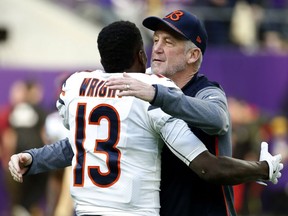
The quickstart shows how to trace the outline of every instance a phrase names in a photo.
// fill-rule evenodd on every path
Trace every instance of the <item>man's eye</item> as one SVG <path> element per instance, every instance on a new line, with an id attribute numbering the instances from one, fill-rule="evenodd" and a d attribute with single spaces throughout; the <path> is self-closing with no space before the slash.
<path id="1" fill-rule="evenodd" d="M 166 40 L 167 45 L 168 44 L 172 44 L 172 41 L 170 40 Z"/>

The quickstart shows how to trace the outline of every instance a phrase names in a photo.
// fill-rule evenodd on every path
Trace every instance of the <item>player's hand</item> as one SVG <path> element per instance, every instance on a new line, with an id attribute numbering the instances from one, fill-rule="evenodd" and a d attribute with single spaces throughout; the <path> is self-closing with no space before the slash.
<path id="1" fill-rule="evenodd" d="M 264 142 L 261 143 L 261 148 L 260 157 L 259 161 L 265 161 L 268 163 L 269 167 L 269 179 L 267 179 L 273 183 L 273 184 L 277 184 L 278 182 L 278 178 L 282 177 L 281 176 L 281 172 L 280 172 L 283 168 L 283 163 L 281 163 L 282 158 L 281 154 L 280 154 L 273 156 L 268 152 L 268 143 Z M 266 185 L 268 185 L 267 184 L 261 181 L 257 183 L 263 184 Z"/>
<path id="2" fill-rule="evenodd" d="M 111 78 L 104 84 L 111 89 L 121 90 L 120 91 L 117 96 L 134 96 L 142 100 L 150 102 L 153 100 L 155 93 L 155 88 L 151 85 L 143 82 L 134 78 L 133 78 L 126 73 L 123 73 L 123 77 Z"/>
<path id="3" fill-rule="evenodd" d="M 14 180 L 21 183 L 23 182 L 23 175 L 28 169 L 27 165 L 28 167 L 32 162 L 32 156 L 28 153 L 18 153 L 20 154 L 16 154 L 12 155 L 8 164 L 9 168 L 9 170 Z"/>

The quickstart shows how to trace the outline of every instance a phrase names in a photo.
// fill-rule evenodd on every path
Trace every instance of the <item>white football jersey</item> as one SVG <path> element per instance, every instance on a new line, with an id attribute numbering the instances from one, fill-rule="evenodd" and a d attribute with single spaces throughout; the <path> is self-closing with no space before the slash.
<path id="1" fill-rule="evenodd" d="M 164 141 L 177 156 L 188 165 L 198 155 L 206 149 L 202 142 L 191 132 L 187 124 L 166 114 L 159 108 L 152 107 L 149 103 L 133 97 L 118 97 L 116 90 L 109 89 L 105 84 L 108 78 L 114 76 L 123 76 L 122 74 L 106 73 L 100 70 L 90 72 L 78 72 L 70 76 L 63 86 L 57 106 L 65 127 L 69 129 L 69 137 L 74 153 L 72 164 L 71 187 L 71 194 L 75 202 L 75 208 L 78 216 L 86 214 L 128 216 L 145 215 L 150 216 L 159 215 L 160 204 L 159 198 L 161 151 Z M 173 88 L 177 88 L 173 82 L 166 78 L 155 75 L 136 73 L 128 73 L 133 77 L 150 84 L 161 84 Z"/>

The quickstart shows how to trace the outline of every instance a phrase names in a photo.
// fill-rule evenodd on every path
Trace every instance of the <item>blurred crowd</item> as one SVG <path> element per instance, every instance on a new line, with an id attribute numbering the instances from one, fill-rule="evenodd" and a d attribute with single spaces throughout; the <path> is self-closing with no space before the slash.
<path id="1" fill-rule="evenodd" d="M 127 19 L 136 23 L 141 29 L 147 40 L 145 41 L 148 46 L 151 42 L 149 37 L 151 33 L 142 27 L 141 23 L 144 17 L 151 15 L 162 16 L 176 9 L 185 9 L 197 15 L 204 23 L 208 33 L 209 43 L 209 47 L 214 46 L 229 46 L 242 48 L 249 52 L 268 52 L 278 54 L 288 54 L 288 21 L 287 17 L 288 9 L 288 0 L 46 0 L 56 2 L 62 6 L 68 8 L 84 18 L 98 25 L 106 25 L 114 20 L 121 19 Z"/>
<path id="2" fill-rule="evenodd" d="M 270 52 L 280 55 L 288 53 L 288 0 L 178 0 L 46 0 L 67 8 L 98 25 L 106 25 L 114 20 L 125 19 L 133 21 L 141 28 L 147 47 L 151 45 L 150 33 L 141 27 L 141 21 L 148 15 L 163 15 L 173 9 L 184 8 L 196 14 L 204 21 L 209 37 L 209 46 L 218 46 L 237 47 L 250 52 Z M 26 176 L 23 184 L 14 182 L 7 169 L 10 156 L 15 153 L 26 149 L 40 147 L 65 137 L 65 131 L 57 112 L 42 106 L 44 90 L 39 82 L 32 80 L 16 80 L 9 90 L 9 102 L 0 108 L 0 216 L 65 216 L 70 216 L 74 214 L 67 187 L 67 182 L 63 181 L 66 174 L 63 170 L 31 176 Z M 259 215 L 275 216 L 288 215 L 288 117 L 287 101 L 283 98 L 283 112 L 273 115 L 265 113 L 262 109 L 241 99 L 230 97 L 228 102 L 233 126 L 233 147 L 234 157 L 249 160 L 258 160 L 261 140 L 268 141 L 271 154 L 282 153 L 284 168 L 281 179 L 277 185 L 270 184 L 266 187 L 255 183 L 243 184 L 235 186 L 235 206 L 240 216 Z M 55 81 L 55 100 L 64 77 L 63 76 Z"/>
<path id="3" fill-rule="evenodd" d="M 260 141 L 267 141 L 269 144 L 269 151 L 273 154 L 282 154 L 282 158 L 284 166 L 281 178 L 277 185 L 270 184 L 266 187 L 258 184 L 254 182 L 235 186 L 235 206 L 240 215 L 246 216 L 253 215 L 281 216 L 288 215 L 288 181 L 287 183 L 288 175 L 288 124 L 287 113 L 283 112 L 275 115 L 269 115 L 261 110 L 261 108 L 242 100 L 234 98 L 228 98 L 229 110 L 231 115 L 233 135 L 233 157 L 249 160 L 259 160 Z"/>

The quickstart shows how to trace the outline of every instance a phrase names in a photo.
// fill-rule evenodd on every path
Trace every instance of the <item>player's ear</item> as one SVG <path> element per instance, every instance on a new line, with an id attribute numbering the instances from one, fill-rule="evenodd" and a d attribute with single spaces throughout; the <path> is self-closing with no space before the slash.
<path id="1" fill-rule="evenodd" d="M 145 65 L 145 69 L 146 67 L 147 61 L 147 57 L 146 52 L 142 49 L 140 49 L 138 53 L 138 57 L 140 62 L 141 62 L 141 64 Z"/>

